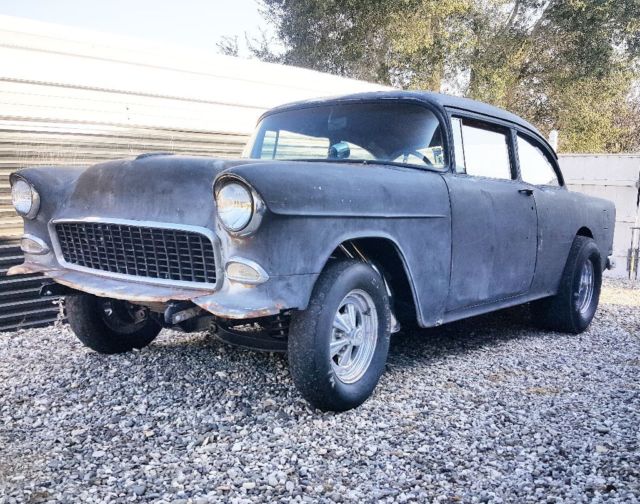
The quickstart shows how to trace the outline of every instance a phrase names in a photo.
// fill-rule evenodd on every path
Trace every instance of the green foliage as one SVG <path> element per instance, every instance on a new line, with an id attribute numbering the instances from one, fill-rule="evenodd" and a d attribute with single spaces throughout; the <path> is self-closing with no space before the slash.
<path id="1" fill-rule="evenodd" d="M 394 0 L 326 0 L 320 1 L 266 0 L 264 4 L 263 14 L 277 27 L 278 37 L 286 49 L 280 59 L 282 63 L 316 69 L 338 75 L 349 76 L 388 84 L 390 77 L 386 59 L 387 47 L 389 40 L 386 34 L 386 21 L 393 10 Z"/>
<path id="2" fill-rule="evenodd" d="M 559 146 L 561 151 L 584 152 L 623 152 L 627 146 L 625 140 L 632 140 L 628 135 L 626 117 L 630 112 L 631 105 L 624 100 L 630 86 L 628 76 L 620 73 L 604 77 L 586 77 L 575 81 L 562 92 L 553 97 L 554 124 L 562 133 Z"/>
<path id="3" fill-rule="evenodd" d="M 560 130 L 560 149 L 565 152 L 620 152 L 640 149 L 637 126 L 640 122 L 638 99 L 629 93 L 638 77 L 638 61 L 640 57 L 640 0 L 263 0 L 263 14 L 273 25 L 284 50 L 280 55 L 272 53 L 265 38 L 253 53 L 261 58 L 400 87 L 452 92 L 495 104 L 513 111 L 528 119 L 546 133 L 552 129 Z"/>

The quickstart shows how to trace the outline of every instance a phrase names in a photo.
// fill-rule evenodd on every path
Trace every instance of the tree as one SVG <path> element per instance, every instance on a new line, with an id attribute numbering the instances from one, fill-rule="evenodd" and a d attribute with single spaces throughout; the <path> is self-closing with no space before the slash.
<path id="1" fill-rule="evenodd" d="M 273 24 L 284 51 L 276 60 L 289 64 L 400 87 L 453 92 L 505 107 L 529 119 L 545 133 L 552 129 L 560 129 L 561 150 L 617 151 L 638 149 L 637 136 L 629 133 L 628 127 L 638 122 L 638 100 L 630 95 L 631 86 L 638 78 L 638 62 L 640 54 L 640 0 L 268 0 L 263 0 L 263 15 Z M 275 60 L 267 45 L 262 45 L 260 58 Z"/>
<path id="2" fill-rule="evenodd" d="M 216 44 L 219 52 L 224 55 L 238 57 L 239 55 L 239 49 L 238 36 L 223 36 Z"/>
<path id="3" fill-rule="evenodd" d="M 285 49 L 281 61 L 286 64 L 311 68 L 339 75 L 354 77 L 389 84 L 389 71 L 385 62 L 388 39 L 385 32 L 385 25 L 394 5 L 398 0 L 324 0 L 320 1 L 268 0 L 263 2 L 263 15 L 275 26 L 277 36 Z"/>
<path id="4" fill-rule="evenodd" d="M 278 63 L 282 62 L 283 57 L 272 50 L 276 42 L 264 30 L 260 30 L 259 36 L 251 37 L 245 32 L 244 36 L 246 48 L 251 56 L 265 62 Z M 219 53 L 229 56 L 240 57 L 240 45 L 238 35 L 235 36 L 223 36 L 216 44 Z"/>
<path id="5" fill-rule="evenodd" d="M 245 42 L 251 56 L 265 62 L 274 63 L 282 63 L 283 57 L 272 49 L 276 42 L 266 31 L 261 29 L 257 37 L 251 37 L 245 33 Z"/>

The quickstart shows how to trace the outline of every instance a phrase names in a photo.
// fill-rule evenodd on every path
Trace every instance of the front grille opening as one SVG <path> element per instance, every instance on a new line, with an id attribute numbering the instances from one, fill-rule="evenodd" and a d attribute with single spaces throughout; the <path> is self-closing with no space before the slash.
<path id="1" fill-rule="evenodd" d="M 55 223 L 55 229 L 63 258 L 68 263 L 106 272 L 156 279 L 191 282 L 216 283 L 216 270 L 214 248 L 210 238 L 200 233 L 182 230 L 107 223 L 79 222 Z"/>

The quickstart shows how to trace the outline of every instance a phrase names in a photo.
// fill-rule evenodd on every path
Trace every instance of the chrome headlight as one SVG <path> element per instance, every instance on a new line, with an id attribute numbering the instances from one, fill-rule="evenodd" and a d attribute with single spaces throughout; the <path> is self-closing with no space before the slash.
<path id="1" fill-rule="evenodd" d="M 215 191 L 215 195 L 218 217 L 226 230 L 232 233 L 242 235 L 249 234 L 256 230 L 259 225 L 263 211 L 264 205 L 257 193 L 248 186 L 234 178 L 226 178 L 217 183 Z"/>
<path id="2" fill-rule="evenodd" d="M 12 180 L 12 202 L 14 207 L 18 214 L 28 219 L 34 219 L 38 212 L 40 204 L 40 197 L 38 193 L 32 185 L 22 178 L 17 177 Z"/>

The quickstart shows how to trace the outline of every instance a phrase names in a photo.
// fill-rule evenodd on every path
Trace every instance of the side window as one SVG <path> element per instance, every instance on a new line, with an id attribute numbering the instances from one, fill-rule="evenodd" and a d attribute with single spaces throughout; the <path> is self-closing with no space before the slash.
<path id="1" fill-rule="evenodd" d="M 260 155 L 260 159 L 274 159 L 275 155 L 277 139 L 278 135 L 275 131 L 269 131 L 271 130 L 265 132 L 263 139 L 262 147 Z"/>
<path id="2" fill-rule="evenodd" d="M 276 131 L 268 130 L 264 135 L 260 159 L 297 159 L 312 158 L 310 159 L 326 158 L 329 145 L 329 138 L 316 137 L 283 130 Z"/>
<path id="3" fill-rule="evenodd" d="M 558 186 L 560 185 L 555 171 L 548 159 L 540 149 L 524 138 L 518 135 L 517 139 L 519 163 L 522 180 L 533 185 L 549 185 Z"/>
<path id="4" fill-rule="evenodd" d="M 452 118 L 452 125 L 454 145 L 455 161 L 455 169 L 456 173 L 465 173 L 465 160 L 463 144 L 462 133 L 462 120 L 458 118 Z"/>
<path id="5" fill-rule="evenodd" d="M 509 151 L 509 132 L 493 125 L 474 120 L 454 118 L 452 125 L 454 136 L 456 163 L 456 172 L 461 173 L 467 173 L 468 175 L 509 180 L 512 179 L 512 175 Z"/>

